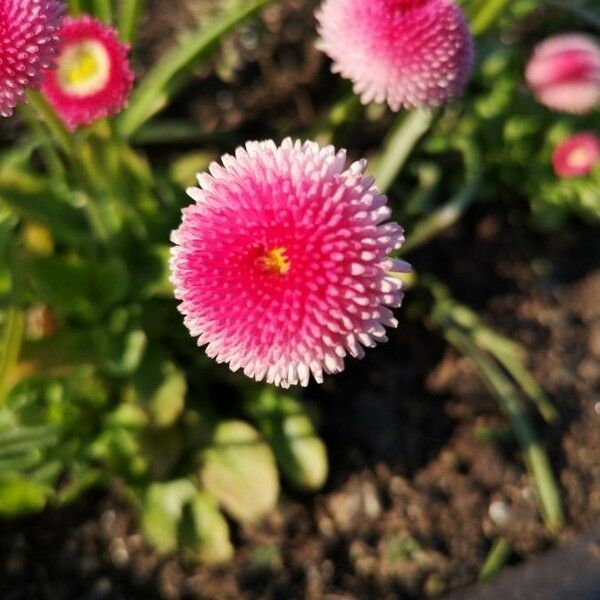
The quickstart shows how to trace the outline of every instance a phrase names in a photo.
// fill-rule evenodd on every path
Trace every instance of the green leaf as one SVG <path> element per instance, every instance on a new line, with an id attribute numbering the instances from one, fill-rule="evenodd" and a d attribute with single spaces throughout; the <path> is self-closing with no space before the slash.
<path id="1" fill-rule="evenodd" d="M 116 335 L 104 338 L 103 351 L 104 359 L 102 367 L 104 371 L 111 376 L 116 377 L 125 377 L 131 375 L 139 367 L 146 349 L 148 340 L 145 332 L 139 329 L 135 329 L 120 335 Z"/>
<path id="2" fill-rule="evenodd" d="M 216 565 L 228 562 L 232 559 L 234 551 L 230 538 L 228 523 L 219 509 L 215 500 L 207 493 L 199 492 L 187 507 L 180 525 L 180 543 L 185 557 L 191 560 L 199 560 L 207 564 Z"/>
<path id="3" fill-rule="evenodd" d="M 92 297 L 98 305 L 104 308 L 108 308 L 116 305 L 125 298 L 129 290 L 130 281 L 127 266 L 124 261 L 117 257 L 113 257 L 96 265 L 90 265 L 93 270 L 93 275 L 91 280 L 92 286 Z"/>
<path id="4" fill-rule="evenodd" d="M 48 257 L 37 257 L 31 260 L 30 273 L 33 286 L 39 296 L 45 303 L 67 315 L 73 315 L 85 319 L 98 318 L 106 310 L 124 299 L 129 289 L 129 279 L 126 265 L 122 260 L 115 258 L 94 262 L 75 257 L 66 257 L 50 256 Z"/>
<path id="5" fill-rule="evenodd" d="M 183 479 L 165 483 L 155 483 L 149 486 L 144 502 L 142 513 L 142 530 L 147 539 L 161 552 L 170 552 L 176 549 L 178 540 L 178 529 L 184 505 L 196 495 L 196 487 L 188 480 Z"/>
<path id="6" fill-rule="evenodd" d="M 174 423 L 183 410 L 185 403 L 185 397 L 187 390 L 187 385 L 184 373 L 171 365 L 172 368 L 153 395 L 150 401 L 150 410 L 155 424 L 159 427 L 165 427 Z"/>
<path id="7" fill-rule="evenodd" d="M 30 175 L 24 172 L 11 171 L 2 174 L 0 178 L 0 205 L 5 204 L 20 216 L 40 222 L 47 226 L 58 239 L 69 241 L 80 241 L 86 237 L 88 232 L 86 220 L 81 212 L 68 203 L 66 190 L 57 189 L 56 184 L 36 175 Z"/>
<path id="8" fill-rule="evenodd" d="M 279 493 L 278 475 L 274 457 L 271 450 L 256 430 L 244 421 L 222 421 L 215 429 L 212 446 L 203 452 L 203 465 L 201 471 L 201 479 L 205 488 L 216 498 L 224 509 L 233 517 L 241 521 L 258 521 L 275 507 Z"/>
<path id="9" fill-rule="evenodd" d="M 11 516 L 17 516 L 42 510 L 45 506 L 48 499 L 52 493 L 52 488 L 46 485 L 39 483 L 19 474 L 13 473 L 0 474 L 0 514 Z"/>
<path id="10" fill-rule="evenodd" d="M 133 389 L 138 399 L 149 411 L 153 424 L 157 427 L 167 427 L 173 424 L 181 414 L 185 406 L 185 400 L 187 392 L 187 385 L 185 374 L 171 362 L 165 359 L 162 353 L 156 350 L 147 356 L 133 379 Z"/>
<path id="11" fill-rule="evenodd" d="M 301 403 L 288 396 L 277 392 L 271 388 L 266 388 L 255 401 L 248 405 L 252 415 L 271 446 L 274 452 L 283 474 L 293 486 L 306 491 L 314 491 L 320 489 L 325 482 L 328 472 L 328 461 L 326 446 L 317 435 L 310 417 Z"/>

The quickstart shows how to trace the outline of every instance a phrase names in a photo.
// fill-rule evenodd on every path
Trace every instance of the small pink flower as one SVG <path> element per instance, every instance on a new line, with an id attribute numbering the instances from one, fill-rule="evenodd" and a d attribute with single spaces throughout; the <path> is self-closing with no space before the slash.
<path id="1" fill-rule="evenodd" d="M 25 101 L 25 93 L 27 89 L 37 89 L 42 81 L 44 70 L 52 67 L 59 41 L 57 34 L 60 28 L 64 6 L 60 0 L 0 0 L 0 116 L 7 117 L 11 116 L 15 107 Z"/>
<path id="2" fill-rule="evenodd" d="M 583 132 L 569 137 L 561 142 L 555 149 L 552 158 L 553 169 L 558 177 L 576 177 L 589 175 L 593 169 L 600 161 L 600 138 L 589 132 Z"/>
<path id="3" fill-rule="evenodd" d="M 467 82 L 472 68 L 474 52 L 473 41 L 462 11 L 453 0 L 325 0 L 316 13 L 321 40 L 318 45 L 333 61 L 332 70 L 353 82 L 355 91 L 364 103 L 386 101 L 392 110 L 437 106 L 460 94 Z"/>
<path id="4" fill-rule="evenodd" d="M 235 156 L 227 155 L 198 177 L 200 187 L 187 190 L 195 202 L 183 210 L 183 223 L 172 235 L 171 272 L 185 325 L 211 358 L 227 363 L 234 372 L 241 368 L 247 376 L 285 387 L 308 384 L 311 373 L 321 383 L 324 374 L 343 371 L 345 356 L 363 357 L 363 347 L 386 341 L 385 328 L 398 325 L 389 307 L 401 306 L 403 284 L 389 273 L 408 270 L 408 264 L 389 258 L 390 252 L 400 247 L 404 239 L 401 226 L 388 221 L 391 214 L 386 197 L 377 190 L 371 177 L 365 176 L 366 161 L 362 160 L 345 169 L 346 151 L 287 139 L 278 147 L 273 141 L 250 142 L 236 150 Z"/>
<path id="5" fill-rule="evenodd" d="M 69 128 L 73 130 L 82 125 L 87 125 L 98 119 L 116 114 L 126 106 L 133 84 L 134 77 L 128 62 L 129 46 L 120 42 L 114 29 L 89 16 L 73 18 L 66 17 L 60 33 L 62 40 L 60 54 L 57 59 L 57 69 L 48 74 L 43 85 L 43 92 L 58 114 Z"/>
<path id="6" fill-rule="evenodd" d="M 589 36 L 575 33 L 555 36 L 545 40 L 538 45 L 528 63 L 525 74 L 528 85 L 539 102 L 553 110 L 573 114 L 580 114 L 592 111 L 600 102 L 600 46 Z"/>

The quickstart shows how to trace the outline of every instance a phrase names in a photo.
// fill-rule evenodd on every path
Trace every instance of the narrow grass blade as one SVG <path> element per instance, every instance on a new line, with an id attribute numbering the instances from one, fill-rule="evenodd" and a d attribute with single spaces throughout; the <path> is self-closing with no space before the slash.
<path id="1" fill-rule="evenodd" d="M 511 549 L 509 543 L 504 538 L 500 537 L 494 543 L 486 559 L 478 577 L 479 582 L 486 582 L 496 577 L 500 572 L 510 557 L 511 553 Z"/>
<path id="2" fill-rule="evenodd" d="M 480 350 L 469 336 L 456 327 L 446 324 L 444 333 L 447 340 L 461 352 L 471 359 L 479 372 L 482 378 L 496 398 L 501 408 L 510 419 L 517 439 L 523 449 L 527 466 L 533 477 L 537 491 L 542 515 L 548 527 L 555 531 L 560 529 L 564 523 L 564 515 L 559 491 L 547 456 L 536 434 L 523 409 L 518 393 L 510 381 L 492 359 Z"/>

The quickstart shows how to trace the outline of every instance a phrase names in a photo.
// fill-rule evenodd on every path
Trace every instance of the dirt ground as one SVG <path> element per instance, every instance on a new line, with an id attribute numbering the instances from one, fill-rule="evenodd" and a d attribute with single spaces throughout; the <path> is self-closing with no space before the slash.
<path id="1" fill-rule="evenodd" d="M 533 234 L 529 225 L 526 205 L 500 199 L 495 207 L 476 208 L 465 222 L 409 258 L 420 272 L 433 272 L 450 285 L 456 297 L 478 311 L 488 325 L 522 342 L 530 350 L 528 365 L 562 414 L 560 424 L 551 428 L 533 417 L 558 477 L 567 514 L 567 527 L 558 535 L 549 534 L 538 517 L 534 488 L 501 413 L 468 361 L 446 346 L 439 334 L 411 317 L 416 300 L 409 291 L 399 327 L 388 343 L 369 353 L 363 361 L 351 361 L 346 372 L 308 390 L 323 415 L 320 429 L 330 451 L 331 476 L 324 491 L 308 498 L 285 490 L 278 511 L 260 526 L 233 528 L 238 551 L 230 568 L 214 569 L 184 564 L 175 557 L 160 557 L 147 546 L 137 530 L 134 513 L 118 500 L 118 489 L 94 494 L 63 510 L 0 525 L 0 599 L 5 600 L 130 600 L 158 598 L 169 600 L 378 600 L 435 597 L 474 582 L 494 540 L 503 535 L 512 547 L 511 564 L 529 559 L 597 524 L 600 519 L 600 268 L 597 232 L 578 223 L 558 232 Z M 311 25 L 294 10 L 285 13 L 269 12 L 263 29 L 246 31 L 221 53 L 225 79 L 227 61 L 259 60 L 230 85 L 213 78 L 198 87 L 178 110 L 203 122 L 203 131 L 269 134 L 268 111 L 281 105 L 282 131 L 312 123 L 318 102 L 328 102 L 327 92 L 315 93 L 326 74 L 321 58 L 297 47 Z M 151 29 L 143 29 L 149 60 L 162 49 Z M 152 2 L 157 15 L 166 15 L 166 2 Z M 161 25 L 167 32 L 179 22 L 175 16 Z M 266 88 L 255 83 L 266 76 L 272 85 Z M 169 13 L 185 20 L 187 13 L 172 9 Z M 481 431 L 492 432 L 493 440 L 483 441 Z M 265 59 L 276 45 L 276 59 Z M 183 0 L 168 3 L 183 7 Z"/>

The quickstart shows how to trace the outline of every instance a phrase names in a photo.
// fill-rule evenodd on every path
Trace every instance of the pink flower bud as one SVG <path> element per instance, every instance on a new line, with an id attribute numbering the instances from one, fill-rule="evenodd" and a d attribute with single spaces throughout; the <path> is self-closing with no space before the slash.
<path id="1" fill-rule="evenodd" d="M 552 160 L 553 167 L 557 176 L 562 177 L 576 177 L 589 175 L 593 169 L 600 161 L 600 138 L 589 132 L 583 132 L 569 137 L 561 142 L 555 149 L 553 153 Z"/>
<path id="2" fill-rule="evenodd" d="M 580 114 L 592 111 L 600 102 L 600 47 L 592 37 L 574 33 L 555 36 L 545 40 L 536 47 L 526 69 L 526 81 L 538 101 L 552 110 L 573 114 Z"/>

